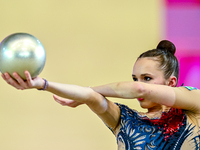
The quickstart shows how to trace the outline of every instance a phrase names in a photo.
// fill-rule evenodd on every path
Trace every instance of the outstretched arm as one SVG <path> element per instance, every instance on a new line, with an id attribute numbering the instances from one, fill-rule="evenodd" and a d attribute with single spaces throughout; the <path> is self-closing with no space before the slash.
<path id="1" fill-rule="evenodd" d="M 113 83 L 105 85 L 94 87 L 92 89 L 106 97 L 113 97 L 130 99 L 139 98 L 144 98 L 153 101 L 153 102 L 168 106 L 182 109 L 189 110 L 196 113 L 200 113 L 200 90 L 194 90 L 190 91 L 184 87 L 172 87 L 164 85 L 150 84 L 145 83 L 141 82 L 137 82 L 131 81 L 133 82 L 123 82 Z"/>
<path id="2" fill-rule="evenodd" d="M 96 92 L 95 93 L 92 89 L 85 87 L 83 87 L 76 85 L 65 84 L 53 82 L 48 82 L 48 83 L 45 89 L 47 91 L 66 98 L 75 100 L 82 103 L 90 103 L 95 96 Z M 8 73 L 2 74 L 3 79 L 9 84 L 14 87 L 18 89 L 24 90 L 25 89 L 34 89 L 32 88 L 38 89 L 42 89 L 45 85 L 45 80 L 39 77 L 32 79 L 29 73 L 29 72 L 26 71 L 25 74 L 27 80 L 25 81 L 16 73 L 13 74 L 14 78 L 15 76 L 15 81 L 13 78 L 12 79 Z"/>
<path id="3" fill-rule="evenodd" d="M 119 107 L 112 102 L 109 101 L 104 97 L 100 94 L 96 92 L 92 89 L 88 87 L 84 87 L 76 85 L 58 83 L 54 82 L 48 82 L 48 83 L 45 90 L 54 94 L 54 100 L 58 99 L 57 95 L 66 99 L 76 101 L 78 104 L 83 103 L 85 104 L 105 122 L 108 126 L 114 130 L 118 124 L 120 116 L 120 112 Z M 45 85 L 45 80 L 39 77 L 32 79 L 29 73 L 30 72 L 25 71 L 25 75 L 27 80 L 25 81 L 16 73 L 13 74 L 16 80 L 10 77 L 9 73 L 2 74 L 3 79 L 9 84 L 14 87 L 21 90 L 26 89 L 33 89 L 31 88 L 42 89 Z M 69 100 L 67 103 L 70 105 Z"/>

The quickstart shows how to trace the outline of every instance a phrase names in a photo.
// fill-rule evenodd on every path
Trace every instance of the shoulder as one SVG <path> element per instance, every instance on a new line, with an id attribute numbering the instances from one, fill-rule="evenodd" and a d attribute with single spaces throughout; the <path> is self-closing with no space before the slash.
<path id="1" fill-rule="evenodd" d="M 177 87 L 176 90 L 180 91 L 179 94 L 181 94 L 189 99 L 194 99 L 199 100 L 200 103 L 200 90 L 198 88 L 191 86 L 180 86 L 182 87 Z"/>
<path id="2" fill-rule="evenodd" d="M 176 90 L 174 91 L 179 91 L 184 95 L 194 93 L 199 93 L 200 95 L 200 91 L 197 87 L 189 86 L 179 86 L 181 87 L 177 87 L 173 88 Z"/>
<path id="3" fill-rule="evenodd" d="M 174 107 L 190 111 L 196 114 L 200 113 L 200 90 L 198 88 L 190 86 L 180 86 L 182 87 L 178 87 L 174 88 L 176 99 L 176 103 L 175 101 Z"/>
<path id="4" fill-rule="evenodd" d="M 140 118 L 140 114 L 137 110 L 133 109 L 132 109 L 126 105 L 117 103 L 114 103 L 119 107 L 120 111 L 120 115 L 121 121 L 122 122 L 125 120 L 132 120 L 132 121 L 136 119 L 138 120 Z"/>
<path id="5" fill-rule="evenodd" d="M 195 90 L 199 90 L 195 87 L 189 86 L 181 86 L 184 88 L 190 91 Z"/>

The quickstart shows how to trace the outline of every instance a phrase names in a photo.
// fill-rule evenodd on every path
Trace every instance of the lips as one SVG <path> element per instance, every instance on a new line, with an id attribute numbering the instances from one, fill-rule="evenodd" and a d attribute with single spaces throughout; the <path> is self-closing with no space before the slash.
<path id="1" fill-rule="evenodd" d="M 144 100 L 144 98 L 138 98 L 139 102 L 140 101 Z"/>

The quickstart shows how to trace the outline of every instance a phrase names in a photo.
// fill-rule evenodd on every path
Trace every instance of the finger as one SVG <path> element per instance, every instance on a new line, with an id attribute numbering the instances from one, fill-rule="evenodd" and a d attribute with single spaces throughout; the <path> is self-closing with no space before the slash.
<path id="1" fill-rule="evenodd" d="M 8 73 L 3 73 L 5 74 L 2 74 L 3 79 L 9 84 L 10 84 L 10 81 L 9 81 L 11 77 L 10 76 Z"/>
<path id="2" fill-rule="evenodd" d="M 66 106 L 67 104 L 65 102 L 55 99 L 55 101 L 63 106 Z"/>
<path id="3" fill-rule="evenodd" d="M 2 77 L 5 81 L 6 79 L 6 78 L 4 74 L 1 74 Z"/>
<path id="4" fill-rule="evenodd" d="M 65 103 L 66 101 L 66 99 L 64 99 L 56 95 L 53 95 L 54 100 L 60 103 Z"/>
<path id="5" fill-rule="evenodd" d="M 53 97 L 55 100 L 61 100 L 62 98 L 54 94 Z"/>
<path id="6" fill-rule="evenodd" d="M 62 102 L 58 100 L 55 100 L 57 103 L 62 104 Z"/>
<path id="7" fill-rule="evenodd" d="M 66 106 L 64 105 L 70 106 L 70 103 L 73 101 L 68 99 L 67 99 L 59 97 L 60 96 L 54 95 L 53 96 L 54 100 L 60 104 L 64 106 Z"/>
<path id="8" fill-rule="evenodd" d="M 67 98 L 62 98 L 58 96 L 56 96 L 55 99 L 56 101 L 60 101 L 62 103 L 66 103 L 67 104 L 73 102 L 75 100 L 65 99 Z"/>
<path id="9" fill-rule="evenodd" d="M 27 71 L 24 72 L 27 82 L 28 86 L 31 87 L 32 85 L 32 78 L 29 72 Z"/>
<path id="10" fill-rule="evenodd" d="M 21 90 L 25 89 L 20 85 L 19 84 L 16 80 L 15 80 L 7 73 L 6 72 L 3 76 L 4 79 L 5 77 L 5 81 L 9 84 L 18 89 L 23 89 Z"/>
<path id="11" fill-rule="evenodd" d="M 53 95 L 54 100 L 59 103 L 61 103 L 61 101 L 59 100 L 57 95 Z"/>
<path id="12" fill-rule="evenodd" d="M 31 80 L 32 78 L 29 72 L 27 71 L 24 72 L 24 73 L 26 77 L 27 80 Z"/>
<path id="13" fill-rule="evenodd" d="M 21 87 L 26 88 L 28 88 L 27 85 L 23 79 L 15 72 L 14 71 L 13 75 Z"/>
<path id="14" fill-rule="evenodd" d="M 63 98 L 59 96 L 55 95 L 53 95 L 54 99 L 54 100 L 62 105 L 66 105 L 72 107 L 76 107 L 82 104 L 83 104 L 83 103 L 75 101 L 75 100 Z"/>

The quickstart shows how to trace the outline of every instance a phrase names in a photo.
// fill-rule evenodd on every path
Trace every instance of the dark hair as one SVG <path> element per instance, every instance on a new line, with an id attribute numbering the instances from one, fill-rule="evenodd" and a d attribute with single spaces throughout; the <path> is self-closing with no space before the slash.
<path id="1" fill-rule="evenodd" d="M 164 75 L 165 79 L 170 79 L 168 78 L 172 75 L 176 77 L 178 83 L 179 71 L 179 64 L 177 59 L 175 55 L 176 49 L 175 45 L 171 42 L 167 40 L 163 40 L 159 42 L 156 49 L 149 50 L 141 54 L 138 58 L 151 57 L 155 58 L 155 60 L 159 62 L 160 66 L 159 66 L 161 70 L 163 70 Z"/>

